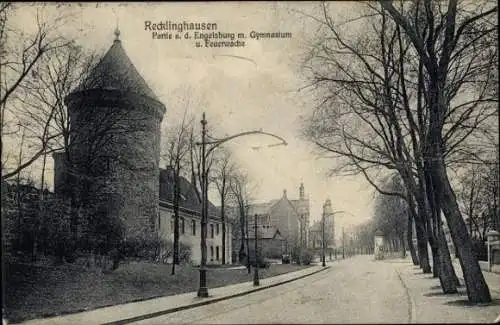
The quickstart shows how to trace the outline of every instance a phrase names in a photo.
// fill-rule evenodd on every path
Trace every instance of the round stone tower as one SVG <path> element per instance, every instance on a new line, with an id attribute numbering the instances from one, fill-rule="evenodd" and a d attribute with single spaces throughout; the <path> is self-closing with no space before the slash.
<path id="1" fill-rule="evenodd" d="M 80 206 L 91 216 L 98 218 L 120 218 L 126 238 L 134 237 L 145 238 L 155 233 L 156 220 L 159 213 L 159 185 L 160 127 L 166 108 L 158 99 L 135 68 L 122 47 L 118 29 L 115 33 L 116 38 L 108 51 L 74 91 L 65 98 L 70 121 L 69 152 L 69 165 L 64 168 L 71 171 L 73 196 L 78 197 Z"/>

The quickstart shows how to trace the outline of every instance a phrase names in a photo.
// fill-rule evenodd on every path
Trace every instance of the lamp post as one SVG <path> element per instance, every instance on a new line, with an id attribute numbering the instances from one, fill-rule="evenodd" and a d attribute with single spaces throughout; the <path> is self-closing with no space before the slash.
<path id="1" fill-rule="evenodd" d="M 240 133 L 220 139 L 210 138 L 210 141 L 207 141 L 206 126 L 207 122 L 205 112 L 203 112 L 201 123 L 202 127 L 202 141 L 195 144 L 201 145 L 201 184 L 202 193 L 201 197 L 202 201 L 201 208 L 201 240 L 200 244 L 201 252 L 201 261 L 199 270 L 200 274 L 199 287 L 197 296 L 203 298 L 208 297 L 208 293 L 206 277 L 206 262 L 207 256 L 206 245 L 208 210 L 208 172 L 206 168 L 206 160 L 209 154 L 216 148 L 222 144 L 235 138 L 247 135 L 259 134 L 271 136 L 282 141 L 281 143 L 268 146 L 287 145 L 287 142 L 282 138 L 273 134 L 261 131 L 249 131 Z M 207 145 L 211 146 L 207 149 Z"/>
<path id="2" fill-rule="evenodd" d="M 342 258 L 345 259 L 345 241 L 344 239 L 345 235 L 344 231 L 344 227 L 342 227 Z"/>
<path id="3" fill-rule="evenodd" d="M 247 271 L 249 275 L 251 272 L 250 254 L 249 239 L 249 231 L 248 212 L 248 206 L 247 204 L 245 212 L 245 216 L 246 240 L 246 254 L 247 258 L 246 259 L 247 267 Z"/>
<path id="4" fill-rule="evenodd" d="M 254 247 L 255 253 L 254 251 L 255 258 L 255 262 L 253 283 L 254 286 L 258 286 L 260 285 L 258 269 L 259 269 L 258 257 L 258 238 L 257 219 L 258 215 L 256 214 L 255 213 L 254 220 Z"/>
<path id="5" fill-rule="evenodd" d="M 302 244 L 303 238 L 302 240 L 303 230 L 303 215 L 300 215 L 300 230 L 299 253 L 299 265 L 302 265 L 302 254 L 303 246 L 302 248 L 303 242 Z"/>
<path id="6" fill-rule="evenodd" d="M 326 265 L 326 260 L 325 262 L 326 254 L 326 250 L 325 252 L 326 247 L 325 238 L 325 213 L 323 213 L 322 216 L 322 266 L 325 267 Z"/>

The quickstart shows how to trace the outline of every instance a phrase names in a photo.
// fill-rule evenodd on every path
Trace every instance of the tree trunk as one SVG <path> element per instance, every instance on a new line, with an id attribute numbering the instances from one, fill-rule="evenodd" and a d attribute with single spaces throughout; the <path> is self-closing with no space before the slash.
<path id="1" fill-rule="evenodd" d="M 412 186 L 412 191 L 415 197 L 411 195 L 408 196 L 408 200 L 409 209 L 414 221 L 415 225 L 417 241 L 417 247 L 419 262 L 419 264 L 424 273 L 431 273 L 431 268 L 429 263 L 428 244 L 428 236 L 425 221 L 426 216 L 422 201 L 422 196 L 417 189 Z M 410 178 L 409 176 L 402 178 L 404 179 L 408 179 L 407 183 L 411 185 Z"/>
<path id="2" fill-rule="evenodd" d="M 409 248 L 413 264 L 415 265 L 419 265 L 419 260 L 413 244 L 413 219 L 411 214 L 408 210 L 408 221 L 407 234 L 406 238 L 407 240 L 407 244 Z"/>
<path id="3" fill-rule="evenodd" d="M 404 233 L 402 233 L 399 239 L 400 246 L 401 252 L 401 258 L 406 258 L 406 249 L 404 237 Z"/>
<path id="4" fill-rule="evenodd" d="M 439 255 L 440 261 L 439 260 L 440 267 L 440 271 L 443 292 L 446 294 L 458 292 L 457 287 L 460 283 L 454 269 L 451 261 L 450 254 L 443 231 L 441 225 L 439 225 L 438 232 Z"/>
<path id="5" fill-rule="evenodd" d="M 428 245 L 425 231 L 426 232 L 425 228 L 420 222 L 416 222 L 417 249 L 418 250 L 419 264 L 423 271 L 423 273 L 431 273 L 431 268 L 429 262 Z"/>
<path id="6" fill-rule="evenodd" d="M 438 278 L 439 276 L 439 272 L 440 268 L 439 264 L 440 260 L 439 256 L 438 247 L 436 243 L 432 243 L 431 245 L 432 261 L 433 263 L 432 268 L 433 278 Z"/>
<path id="7" fill-rule="evenodd" d="M 436 178 L 442 182 L 443 188 L 443 197 L 442 208 L 446 218 L 453 240 L 457 247 L 460 263 L 462 268 L 469 301 L 475 303 L 487 303 L 491 302 L 491 297 L 489 289 L 473 251 L 472 243 L 468 234 L 466 226 L 459 209 L 453 189 L 451 188 L 444 164 L 442 160 L 437 163 L 438 167 L 433 172 Z"/>
<path id="8" fill-rule="evenodd" d="M 225 213 L 225 198 L 224 200 L 225 193 L 222 193 L 221 198 L 221 212 L 222 232 L 222 265 L 226 264 L 226 232 Z"/>
<path id="9" fill-rule="evenodd" d="M 174 218 L 174 235 L 173 250 L 172 269 L 171 274 L 174 275 L 175 273 L 175 265 L 179 265 L 179 208 L 180 194 L 179 173 L 179 169 L 174 170 L 173 181 L 174 185 L 173 192 L 174 196 L 173 200 Z"/>
<path id="10" fill-rule="evenodd" d="M 241 263 L 245 254 L 245 244 L 246 236 L 245 227 L 246 225 L 244 216 L 242 215 L 241 206 L 240 209 L 240 223 L 241 239 L 239 252 L 238 256 L 240 264 Z"/>

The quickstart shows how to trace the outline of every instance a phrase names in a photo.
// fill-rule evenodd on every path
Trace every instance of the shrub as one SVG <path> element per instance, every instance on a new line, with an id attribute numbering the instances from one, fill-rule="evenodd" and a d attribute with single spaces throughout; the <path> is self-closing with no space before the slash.
<path id="1" fill-rule="evenodd" d="M 260 247 L 259 246 L 258 251 L 257 262 L 255 256 L 254 249 L 250 249 L 250 255 L 249 257 L 250 265 L 256 267 L 254 266 L 259 265 L 260 268 L 266 268 L 270 267 L 270 263 L 265 257 L 265 251 Z M 241 264 L 247 265 L 247 259 L 245 258 L 243 263 Z"/>
<path id="2" fill-rule="evenodd" d="M 314 255 L 312 251 L 310 249 L 304 248 L 301 249 L 297 247 L 297 248 L 293 249 L 292 252 L 292 259 L 296 264 L 300 264 L 301 263 L 304 265 L 308 265 L 313 261 Z"/>
<path id="3" fill-rule="evenodd" d="M 173 241 L 162 239 L 158 237 L 146 238 L 148 239 L 140 238 L 131 238 L 123 241 L 119 253 L 121 259 L 137 259 L 149 261 L 166 264 L 173 256 Z M 179 262 L 184 263 L 190 262 L 191 258 L 191 248 L 187 245 L 179 241 Z"/>
<path id="4" fill-rule="evenodd" d="M 477 260 L 483 261 L 487 261 L 487 244 L 483 241 L 477 238 L 472 238 L 473 250 Z"/>

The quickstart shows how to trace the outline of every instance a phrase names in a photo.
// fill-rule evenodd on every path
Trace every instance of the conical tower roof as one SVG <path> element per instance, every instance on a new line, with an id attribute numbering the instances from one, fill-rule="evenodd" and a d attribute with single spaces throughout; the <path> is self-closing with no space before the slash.
<path id="1" fill-rule="evenodd" d="M 125 92 L 131 92 L 148 97 L 159 102 L 159 100 L 136 69 L 126 53 L 118 36 L 120 32 L 116 32 L 116 38 L 107 52 L 96 66 L 94 67 L 89 75 L 80 85 L 75 91 L 80 91 L 93 89 L 112 90 L 117 90 Z"/>

